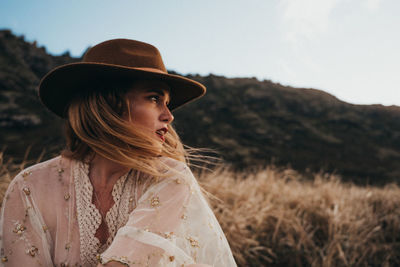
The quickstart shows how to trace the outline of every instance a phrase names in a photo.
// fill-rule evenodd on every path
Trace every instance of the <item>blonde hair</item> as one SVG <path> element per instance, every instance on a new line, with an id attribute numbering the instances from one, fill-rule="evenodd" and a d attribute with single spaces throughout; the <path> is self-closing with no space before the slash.
<path id="1" fill-rule="evenodd" d="M 185 150 L 178 135 L 171 125 L 168 125 L 168 131 L 165 136 L 165 141 L 161 146 L 161 143 L 148 135 L 141 129 L 123 119 L 122 114 L 129 111 L 129 102 L 125 98 L 127 91 L 132 88 L 132 83 L 120 82 L 112 85 L 107 85 L 83 92 L 80 92 L 70 103 L 67 111 L 66 130 L 66 149 L 63 151 L 63 155 L 77 160 L 85 160 L 89 156 L 93 156 L 97 154 L 112 161 L 127 167 L 158 177 L 162 176 L 162 174 L 155 164 L 156 157 L 166 156 L 186 163 L 185 156 Z"/>

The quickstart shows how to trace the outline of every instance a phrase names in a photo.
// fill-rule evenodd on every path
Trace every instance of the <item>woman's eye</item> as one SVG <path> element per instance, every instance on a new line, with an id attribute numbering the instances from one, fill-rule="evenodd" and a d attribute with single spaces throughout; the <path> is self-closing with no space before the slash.
<path id="1" fill-rule="evenodd" d="M 159 96 L 153 95 L 155 96 L 150 96 L 149 99 L 154 102 L 158 102 L 159 98 Z"/>

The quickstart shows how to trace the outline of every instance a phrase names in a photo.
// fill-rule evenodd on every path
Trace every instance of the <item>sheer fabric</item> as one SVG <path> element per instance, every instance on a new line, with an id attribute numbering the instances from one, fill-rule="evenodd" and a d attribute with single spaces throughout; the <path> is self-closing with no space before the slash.
<path id="1" fill-rule="evenodd" d="M 2 261 L 0 265 L 11 266 L 94 266 L 99 262 L 106 263 L 113 260 L 132 266 L 189 266 L 196 263 L 214 266 L 236 266 L 228 243 L 218 222 L 203 196 L 198 185 L 189 168 L 185 164 L 169 158 L 160 158 L 160 162 L 170 166 L 166 178 L 155 179 L 133 171 L 121 177 L 114 186 L 112 193 L 115 204 L 108 212 L 105 219 L 109 229 L 109 237 L 106 244 L 100 244 L 95 234 L 101 222 L 101 214 L 92 203 L 93 189 L 88 176 L 88 164 L 62 157 L 58 157 L 33 166 L 21 172 L 10 184 L 3 202 L 0 220 L 1 234 L 0 244 Z"/>

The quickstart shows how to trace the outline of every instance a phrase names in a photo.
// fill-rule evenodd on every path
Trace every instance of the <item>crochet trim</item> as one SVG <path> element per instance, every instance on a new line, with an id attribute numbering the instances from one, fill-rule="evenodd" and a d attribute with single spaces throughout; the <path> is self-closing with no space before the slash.
<path id="1" fill-rule="evenodd" d="M 77 215 L 80 237 L 80 255 L 83 266 L 89 265 L 94 267 L 97 263 L 97 255 L 105 250 L 112 242 L 118 229 L 127 223 L 129 216 L 129 211 L 130 199 L 134 199 L 131 195 L 133 191 L 134 180 L 130 172 L 119 178 L 113 187 L 112 194 L 114 204 L 107 213 L 105 220 L 108 227 L 109 235 L 106 244 L 101 245 L 99 240 L 95 235 L 102 221 L 102 217 L 96 206 L 92 203 L 93 193 L 93 187 L 89 178 L 89 164 L 79 161 L 75 161 L 73 168 L 74 182 L 76 194 L 76 203 Z"/>

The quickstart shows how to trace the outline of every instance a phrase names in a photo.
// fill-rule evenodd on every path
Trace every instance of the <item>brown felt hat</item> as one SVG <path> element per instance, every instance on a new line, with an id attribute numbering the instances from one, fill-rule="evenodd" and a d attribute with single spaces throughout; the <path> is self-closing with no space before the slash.
<path id="1" fill-rule="evenodd" d="M 205 86 L 193 80 L 181 76 L 168 73 L 163 63 L 160 53 L 156 47 L 146 43 L 133 40 L 123 39 L 115 39 L 103 42 L 89 49 L 85 55 L 82 62 L 67 64 L 56 68 L 49 72 L 41 81 L 39 85 L 39 96 L 43 104 L 50 110 L 61 117 L 65 117 L 68 105 L 74 96 L 85 90 L 95 90 L 96 86 L 113 81 L 143 79 L 159 80 L 168 84 L 171 90 L 169 108 L 173 110 L 180 106 L 205 94 L 206 90 Z"/>

